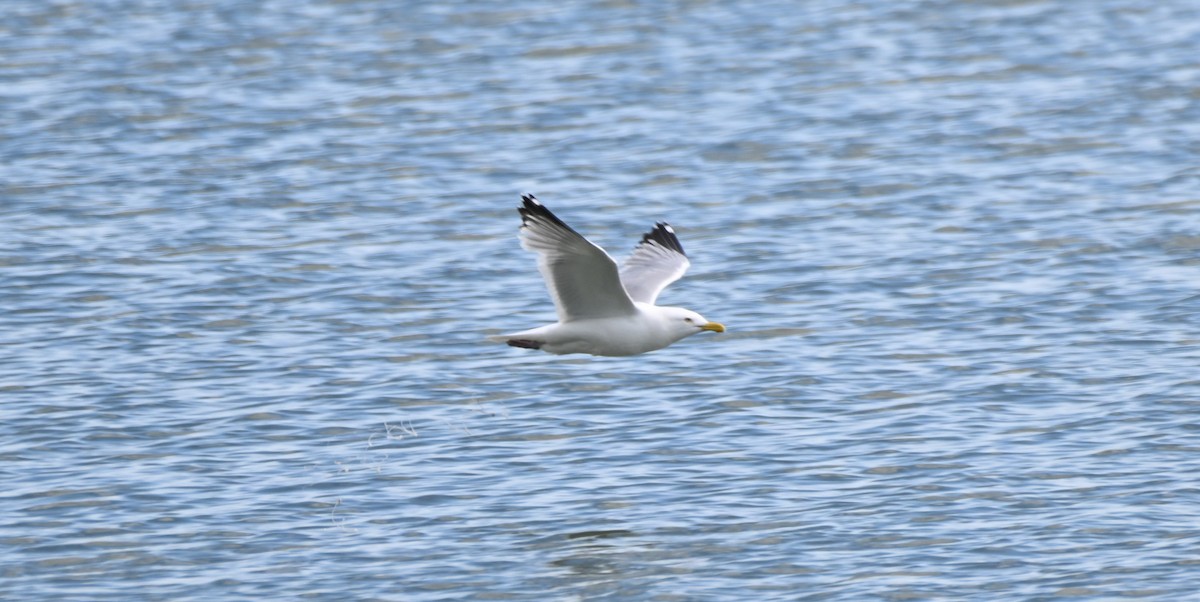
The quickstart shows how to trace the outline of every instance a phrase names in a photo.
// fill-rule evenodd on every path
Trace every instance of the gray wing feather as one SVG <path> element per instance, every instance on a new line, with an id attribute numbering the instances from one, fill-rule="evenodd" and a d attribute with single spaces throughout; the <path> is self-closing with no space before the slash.
<path id="1" fill-rule="evenodd" d="M 648 233 L 643 236 L 642 240 L 621 268 L 620 277 L 625 289 L 634 301 L 653 304 L 662 290 L 671 283 L 681 278 L 691 265 L 672 227 L 665 223 L 656 223 L 655 227 Z"/>
<path id="2" fill-rule="evenodd" d="M 522 218 L 520 233 L 522 248 L 539 253 L 539 267 L 555 305 L 561 322 L 583 319 L 633 315 L 637 310 L 622 285 L 616 262 L 602 249 L 580 235 L 547 209 L 532 195 L 522 195 L 523 205 L 518 210 Z"/>

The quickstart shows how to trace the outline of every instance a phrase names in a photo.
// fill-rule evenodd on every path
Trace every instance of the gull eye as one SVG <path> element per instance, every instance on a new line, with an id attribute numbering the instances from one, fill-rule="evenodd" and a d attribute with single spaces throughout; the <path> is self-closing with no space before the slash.
<path id="1" fill-rule="evenodd" d="M 693 322 L 692 318 L 688 317 L 685 317 L 685 322 L 690 323 L 688 324 L 693 323 Z"/>

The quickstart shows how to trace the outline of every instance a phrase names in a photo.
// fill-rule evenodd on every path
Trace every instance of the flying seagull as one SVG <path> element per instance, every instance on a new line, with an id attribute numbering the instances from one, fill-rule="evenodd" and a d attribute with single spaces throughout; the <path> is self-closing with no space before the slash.
<path id="1" fill-rule="evenodd" d="M 662 290 L 684 274 L 690 263 L 672 227 L 665 223 L 658 223 L 644 236 L 621 268 L 602 248 L 589 241 L 557 217 L 532 195 L 522 195 L 520 239 L 523 248 L 539 253 L 538 265 L 557 310 L 559 322 L 524 331 L 488 337 L 514 347 L 537 349 L 554 354 L 584 353 L 602 356 L 630 356 L 657 350 L 702 331 L 724 332 L 724 325 L 707 320 L 697 313 L 683 308 L 655 306 L 654 302 Z"/>

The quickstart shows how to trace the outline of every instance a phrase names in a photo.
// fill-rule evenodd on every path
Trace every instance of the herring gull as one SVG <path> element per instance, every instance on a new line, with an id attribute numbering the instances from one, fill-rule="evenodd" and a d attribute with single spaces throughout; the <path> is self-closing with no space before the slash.
<path id="1" fill-rule="evenodd" d="M 524 331 L 488 337 L 515 347 L 541 350 L 554 354 L 584 353 L 602 356 L 630 356 L 664 348 L 686 337 L 703 331 L 724 332 L 724 325 L 707 320 L 697 313 L 683 308 L 656 306 L 654 302 L 662 290 L 684 274 L 690 263 L 672 227 L 660 221 L 645 235 L 621 268 L 602 248 L 582 236 L 547 209 L 532 195 L 522 195 L 520 239 L 523 248 L 539 253 L 538 265 L 557 310 L 559 322 Z"/>

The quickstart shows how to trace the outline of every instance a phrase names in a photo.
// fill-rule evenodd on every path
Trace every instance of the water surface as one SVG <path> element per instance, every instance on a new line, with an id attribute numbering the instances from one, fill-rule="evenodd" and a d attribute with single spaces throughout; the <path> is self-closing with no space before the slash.
<path id="1" fill-rule="evenodd" d="M 1200 248 L 1200 10 L 1191 2 L 916 1 L 471 3 L 61 0 L 8 4 L 0 16 L 0 386 L 0 597 L 16 600 L 895 599 L 913 600 L 1190 599 L 1200 587 L 1198 252 Z M 533 192 L 576 228 L 621 257 L 656 219 L 675 224 L 694 267 L 661 297 L 730 327 L 636 358 L 554 357 L 485 343 L 484 336 L 554 319 L 533 259 L 516 241 L 518 193 Z"/>

